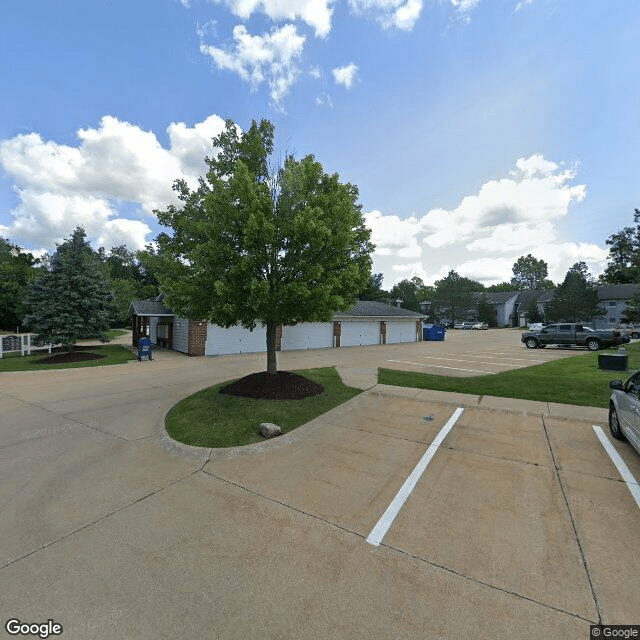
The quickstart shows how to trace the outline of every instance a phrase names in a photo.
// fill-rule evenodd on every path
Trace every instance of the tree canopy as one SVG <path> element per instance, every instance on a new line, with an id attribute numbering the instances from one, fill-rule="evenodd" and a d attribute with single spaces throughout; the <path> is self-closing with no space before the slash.
<path id="1" fill-rule="evenodd" d="M 109 319 L 113 312 L 113 301 L 107 278 L 98 255 L 88 244 L 83 227 L 77 227 L 69 239 L 58 246 L 50 261 L 50 269 L 43 269 L 36 277 L 28 291 L 26 301 L 28 313 L 23 322 L 45 342 L 72 344 L 79 339 L 101 336 L 106 342 L 106 331 L 109 327 Z"/>
<path id="2" fill-rule="evenodd" d="M 389 292 L 389 297 L 392 305 L 397 300 L 402 300 L 402 307 L 409 310 L 420 312 L 420 302 L 427 300 L 432 300 L 434 292 L 433 287 L 426 286 L 420 277 L 414 276 L 413 278 L 403 280 L 396 284 Z"/>
<path id="3" fill-rule="evenodd" d="M 640 210 L 636 208 L 634 212 L 634 220 L 635 226 L 628 226 L 611 236 L 605 241 L 609 248 L 608 262 L 604 272 L 599 279 L 602 284 L 624 284 L 640 282 Z"/>
<path id="4" fill-rule="evenodd" d="M 548 265 L 544 260 L 536 258 L 530 254 L 517 259 L 512 268 L 513 276 L 510 283 L 514 290 L 529 290 L 550 289 L 555 287 L 554 283 L 547 279 L 548 273 Z"/>
<path id="5" fill-rule="evenodd" d="M 166 303 L 178 313 L 187 317 L 205 319 L 225 327 L 239 324 L 252 330 L 259 321 L 267 328 L 267 372 L 277 372 L 275 344 L 277 326 L 309 321 L 329 321 L 337 310 L 347 310 L 370 281 L 372 247 L 370 232 L 365 226 L 356 186 L 341 183 L 337 174 L 329 175 L 311 154 L 299 161 L 289 154 L 279 168 L 270 170 L 269 161 L 273 150 L 274 126 L 268 121 L 254 122 L 246 132 L 241 133 L 232 121 L 228 119 L 224 131 L 214 139 L 215 155 L 205 159 L 210 170 L 193 191 L 184 181 L 177 181 L 174 187 L 182 203 L 157 212 L 160 223 L 172 231 L 158 235 L 158 276 Z"/>
<path id="6" fill-rule="evenodd" d="M 24 303 L 27 289 L 37 271 L 35 267 L 37 261 L 31 253 L 23 252 L 18 246 L 13 244 L 7 239 L 0 237 L 0 328 L 15 330 L 21 323 L 26 310 Z"/>
<path id="7" fill-rule="evenodd" d="M 546 310 L 547 319 L 552 322 L 561 321 L 568 322 L 589 321 L 606 313 L 600 306 L 597 290 L 590 275 L 586 264 L 582 261 L 574 264 L 568 271 L 562 284 L 557 287 L 553 298 L 548 304 Z"/>
<path id="8" fill-rule="evenodd" d="M 477 291 L 483 291 L 484 286 L 480 283 L 461 276 L 456 271 L 451 270 L 445 278 L 435 282 L 435 288 L 434 301 L 435 311 L 445 318 L 446 321 L 452 324 L 457 320 L 465 319 L 471 310 L 475 307 L 475 302 L 471 294 Z"/>

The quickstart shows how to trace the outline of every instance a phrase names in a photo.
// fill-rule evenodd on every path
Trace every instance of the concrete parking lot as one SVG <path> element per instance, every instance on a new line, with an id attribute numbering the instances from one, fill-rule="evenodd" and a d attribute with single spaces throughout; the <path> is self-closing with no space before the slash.
<path id="1" fill-rule="evenodd" d="M 161 431 L 165 413 L 175 402 L 201 388 L 264 368 L 263 356 L 192 359 L 160 351 L 154 361 L 111 367 L 0 375 L 0 623 L 14 618 L 28 624 L 53 620 L 64 627 L 63 638 L 588 638 L 590 623 L 640 624 L 639 530 L 640 509 L 592 427 L 606 425 L 606 410 L 375 386 L 377 366 L 473 375 L 575 354 L 566 350 L 528 350 L 521 345 L 518 332 L 449 332 L 445 342 L 279 353 L 279 367 L 289 369 L 335 365 L 347 383 L 367 390 L 348 403 L 279 439 L 234 450 L 193 449 L 173 444 Z M 366 542 L 405 482 L 430 450 L 432 456 L 377 545 Z M 626 443 L 613 442 L 635 479 L 640 479 L 640 458 Z M 459 406 L 464 408 L 436 450 L 435 444 Z"/>

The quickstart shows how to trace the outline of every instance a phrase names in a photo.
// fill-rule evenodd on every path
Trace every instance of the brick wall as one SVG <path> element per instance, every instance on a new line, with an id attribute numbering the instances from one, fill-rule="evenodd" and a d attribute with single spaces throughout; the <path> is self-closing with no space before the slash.
<path id="1" fill-rule="evenodd" d="M 188 344 L 188 356 L 205 356 L 205 346 L 207 334 L 207 323 L 205 320 L 193 319 L 189 319 Z"/>

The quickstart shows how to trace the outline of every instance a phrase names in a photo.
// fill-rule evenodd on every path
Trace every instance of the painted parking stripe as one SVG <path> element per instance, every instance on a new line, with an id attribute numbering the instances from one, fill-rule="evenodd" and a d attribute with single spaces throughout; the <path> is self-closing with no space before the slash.
<path id="1" fill-rule="evenodd" d="M 503 362 L 475 362 L 467 357 L 462 358 L 448 357 L 447 358 L 432 356 L 413 356 L 418 359 L 429 360 L 437 360 L 454 361 L 463 362 L 471 364 L 484 364 L 502 366 L 508 366 L 518 368 L 523 368 L 529 365 L 513 365 L 509 363 Z"/>
<path id="2" fill-rule="evenodd" d="M 415 486 L 440 445 L 446 436 L 453 427 L 465 408 L 458 407 L 448 421 L 440 431 L 416 466 L 406 480 L 382 516 L 372 530 L 366 540 L 370 544 L 378 546 L 386 534 L 398 513 Z"/>
<path id="3" fill-rule="evenodd" d="M 606 436 L 600 426 L 592 425 L 595 433 L 613 462 L 617 468 L 638 506 L 640 509 L 640 486 L 621 457 Z"/>
<path id="4" fill-rule="evenodd" d="M 483 371 L 479 370 L 461 368 L 451 367 L 440 365 L 411 362 L 406 361 L 392 360 L 387 360 L 387 362 L 392 362 L 406 364 L 414 365 L 423 367 L 442 368 L 463 371 L 478 373 L 489 374 L 495 374 L 496 372 Z"/>

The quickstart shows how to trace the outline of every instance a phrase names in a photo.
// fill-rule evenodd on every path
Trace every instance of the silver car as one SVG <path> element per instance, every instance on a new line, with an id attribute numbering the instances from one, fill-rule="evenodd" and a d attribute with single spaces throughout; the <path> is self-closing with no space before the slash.
<path id="1" fill-rule="evenodd" d="M 609 409 L 609 426 L 612 436 L 619 440 L 626 440 L 640 453 L 640 371 L 636 371 L 624 384 L 621 380 L 614 380 L 609 384 L 612 391 Z"/>

